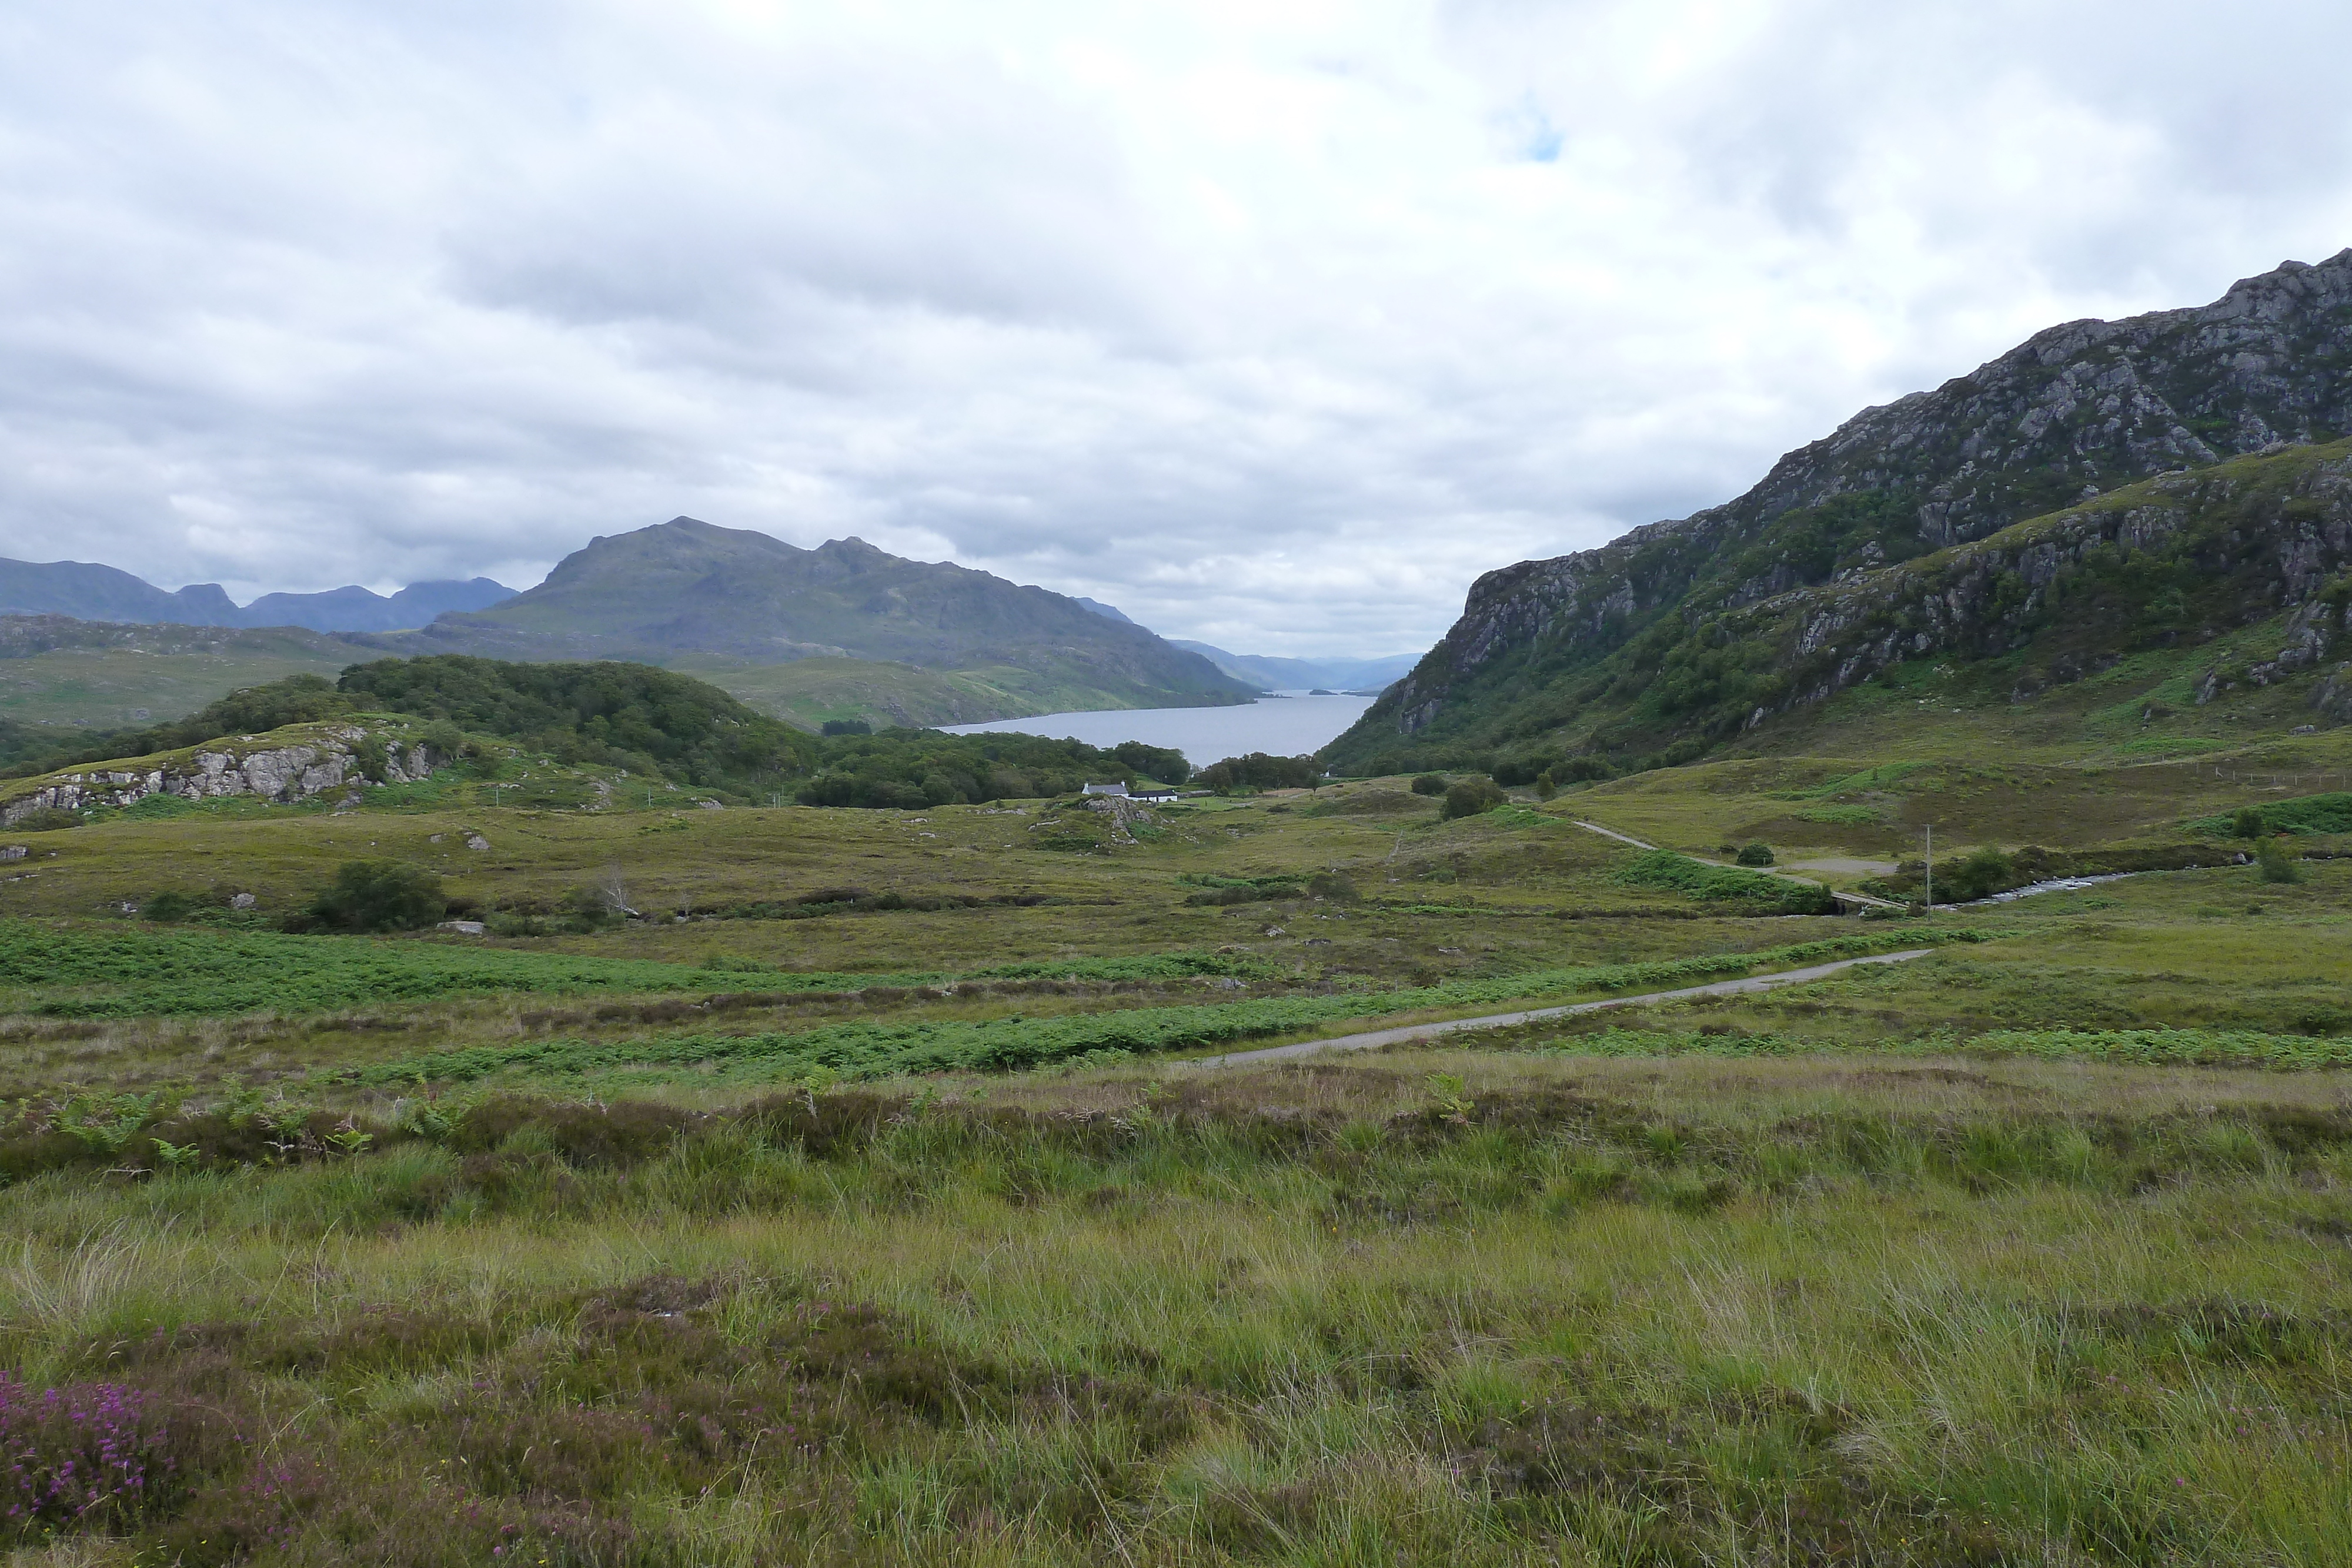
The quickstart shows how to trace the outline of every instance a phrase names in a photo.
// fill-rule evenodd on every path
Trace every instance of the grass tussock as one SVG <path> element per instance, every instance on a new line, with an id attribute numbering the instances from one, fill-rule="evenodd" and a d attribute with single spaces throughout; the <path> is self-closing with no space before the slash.
<path id="1" fill-rule="evenodd" d="M 2352 1124 L 2340 1109 L 2243 1100 L 2221 1109 L 1927 1111 L 1864 1087 L 1792 1106 L 1696 1081 L 1672 1102 L 1523 1075 L 1510 1081 L 1332 1064 L 1277 1074 L 1070 1086 L 1027 1107 L 846 1092 L 776 1096 L 718 1112 L 497 1097 L 439 1130 L 277 1168 L 190 1170 L 132 1182 L 57 1172 L 0 1190 L 19 1249 L 0 1280 L 13 1381 L 0 1434 L 38 1478 L 107 1443 L 132 1467 L 10 1524 L 25 1543 L 111 1540 L 142 1561 L 294 1563 L 1123 1562 L 1559 1561 L 1629 1563 L 2327 1563 L 2345 1547 L 2343 1394 L 2352 1322 L 2303 1257 L 2342 1243 Z"/>

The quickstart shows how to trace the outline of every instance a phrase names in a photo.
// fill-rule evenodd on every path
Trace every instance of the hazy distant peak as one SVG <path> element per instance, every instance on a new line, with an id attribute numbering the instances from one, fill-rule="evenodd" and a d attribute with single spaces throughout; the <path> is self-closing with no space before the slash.
<path id="1" fill-rule="evenodd" d="M 239 608 L 216 583 L 194 584 L 169 593 L 114 567 L 78 562 L 31 563 L 0 559 L 0 614 L 59 614 L 88 622 L 231 627 L 297 626 L 320 632 L 382 632 L 422 626 L 446 612 L 481 610 L 513 597 L 513 591 L 487 578 L 419 582 L 385 598 L 356 584 L 316 593 L 271 593 Z"/>

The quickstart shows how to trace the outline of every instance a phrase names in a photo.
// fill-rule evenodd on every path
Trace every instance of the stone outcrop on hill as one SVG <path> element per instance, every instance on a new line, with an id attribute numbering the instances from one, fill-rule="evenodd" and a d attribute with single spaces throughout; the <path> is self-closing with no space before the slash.
<path id="1" fill-rule="evenodd" d="M 360 726 L 329 724 L 300 727 L 299 732 L 281 731 L 251 742 L 224 739 L 171 753 L 73 769 L 6 784 L 0 800 L 0 826 L 11 826 L 38 811 L 129 807 L 157 793 L 194 800 L 249 796 L 281 803 L 302 800 L 363 781 L 362 748 L 371 733 Z M 377 783 L 417 782 L 430 776 L 437 758 L 423 742 L 397 738 L 381 740 L 381 758 L 370 758 Z"/>
<path id="2" fill-rule="evenodd" d="M 1434 743 L 1508 744 L 1572 722 L 1603 698 L 1624 706 L 1666 668 L 1670 643 L 1712 621 L 1737 636 L 1733 622 L 1792 592 L 1890 579 L 1869 594 L 1901 593 L 1904 563 L 1986 539 L 2003 529 L 2155 476 L 2338 438 L 2352 431 L 2352 248 L 2315 267 L 2294 263 L 2239 283 L 2208 307 L 2054 327 L 1966 376 L 1857 415 L 1827 438 L 1784 455 L 1758 486 L 1726 506 L 1634 529 L 1601 549 L 1500 568 L 1475 582 L 1457 624 L 1326 754 L 1340 761 L 1424 752 Z M 1990 603 L 1955 583 L 1953 598 L 1899 639 L 1915 652 L 1974 637 Z M 1709 714 L 1703 728 L 1719 739 L 1722 715 Z M 1824 607 L 1821 639 L 1843 611 Z M 1825 688 L 1809 671 L 1795 690 Z M 1667 702 L 1664 713 L 1693 713 L 1695 705 Z"/>

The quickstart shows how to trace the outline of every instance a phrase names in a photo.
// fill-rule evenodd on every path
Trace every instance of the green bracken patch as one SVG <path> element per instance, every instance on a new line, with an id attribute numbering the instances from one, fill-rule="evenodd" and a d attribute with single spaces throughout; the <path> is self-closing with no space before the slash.
<path id="1" fill-rule="evenodd" d="M 0 1008 L 60 1019 L 234 1014 L 264 1010 L 305 1013 L 392 1002 L 419 1002 L 470 994 L 694 993 L 742 988 L 743 969 L 462 946 L 455 942 L 286 936 L 256 932 L 89 928 L 28 921 L 0 921 Z M 1156 956 L 999 964 L 962 976 L 1017 979 L 1054 976 L 1113 981 L 1251 972 L 1248 960 L 1181 952 Z M 760 967 L 761 988 L 780 992 L 856 990 L 875 983 L 923 984 L 960 977 L 931 973 L 877 975 L 776 971 Z"/>
<path id="2" fill-rule="evenodd" d="M 1732 902 L 1782 914 L 1834 914 L 1835 902 L 1827 889 L 1814 883 L 1766 875 L 1745 869 L 1710 865 L 1665 849 L 1645 852 L 1617 875 L 1624 884 L 1675 891 L 1700 900 Z"/>

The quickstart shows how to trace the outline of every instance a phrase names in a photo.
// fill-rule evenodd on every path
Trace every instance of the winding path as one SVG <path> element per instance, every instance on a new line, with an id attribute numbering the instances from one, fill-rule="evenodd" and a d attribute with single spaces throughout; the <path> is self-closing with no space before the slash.
<path id="1" fill-rule="evenodd" d="M 1786 986 L 1821 979 L 1859 965 L 1895 964 L 1927 956 L 1936 949 L 1927 948 L 1845 959 L 1797 969 L 1742 977 L 1678 989 L 1540 1009 L 1413 1025 L 1198 1059 L 1189 1066 L 1217 1067 L 1292 1058 L 1327 1051 L 1366 1049 L 1431 1038 L 1463 1030 L 1511 1026 L 1534 1020 L 1690 998 L 1759 993 Z"/>

